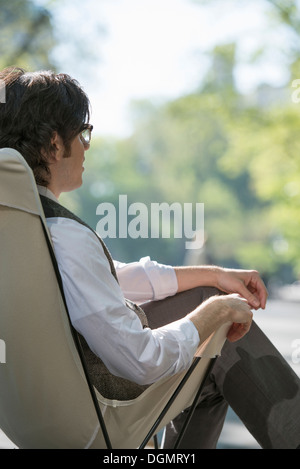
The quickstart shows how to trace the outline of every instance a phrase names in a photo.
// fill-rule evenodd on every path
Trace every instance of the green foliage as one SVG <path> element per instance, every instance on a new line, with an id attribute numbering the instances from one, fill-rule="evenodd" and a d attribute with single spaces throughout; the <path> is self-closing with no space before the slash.
<path id="1" fill-rule="evenodd" d="M 1 13 L 0 24 L 0 69 L 4 68 L 8 66 L 16 66 L 31 70 L 46 68 L 55 68 L 49 57 L 49 54 L 54 45 L 53 33 L 50 12 L 44 8 L 39 7 L 31 1 L 17 0 L 0 0 L 0 9 Z"/>
<path id="2" fill-rule="evenodd" d="M 75 194 L 66 194 L 63 201 L 96 229 L 98 221 L 97 206 L 108 201 L 118 208 L 120 194 L 127 195 L 128 204 L 141 201 L 150 210 L 151 203 L 174 202 L 195 204 L 200 202 L 205 204 L 205 247 L 199 250 L 186 250 L 185 239 L 174 238 L 172 230 L 170 238 L 105 239 L 114 257 L 124 261 L 132 261 L 148 254 L 158 261 L 172 264 L 193 263 L 215 263 L 227 266 L 259 269 L 266 279 L 274 276 L 283 281 L 289 281 L 300 274 L 300 181 L 299 104 L 292 102 L 292 80 L 300 78 L 300 52 L 299 48 L 300 12 L 297 3 L 278 0 L 263 0 L 274 24 L 288 32 L 291 42 L 290 48 L 285 51 L 286 61 L 282 66 L 289 67 L 290 81 L 285 88 L 277 89 L 262 85 L 253 96 L 244 96 L 237 91 L 234 80 L 238 57 L 235 43 L 218 45 L 210 52 L 211 66 L 198 89 L 173 101 L 163 104 L 144 101 L 133 103 L 132 110 L 135 126 L 132 136 L 126 139 L 108 139 L 94 138 L 86 160 L 83 186 Z M 50 12 L 29 0 L 0 1 L 0 67 L 15 65 L 30 69 L 55 68 L 49 57 L 55 42 Z M 72 39 L 75 50 L 90 50 L 80 36 Z M 251 63 L 264 57 L 264 43 L 248 58 Z M 199 4 L 219 3 L 210 1 L 198 0 Z M 82 43 L 82 49 L 77 48 L 78 41 Z"/>
<path id="3" fill-rule="evenodd" d="M 267 232 L 260 242 L 260 246 L 265 246 L 267 255 L 261 257 L 267 267 L 268 264 L 270 272 L 276 271 L 282 264 L 288 262 L 294 266 L 295 274 L 299 275 L 300 246 L 298 236 L 300 225 L 300 169 L 298 132 L 299 126 L 299 108 L 294 104 L 288 102 L 285 106 L 280 105 L 266 109 L 251 109 L 249 112 L 245 111 L 237 126 L 231 126 L 230 134 L 231 138 L 231 147 L 221 159 L 221 164 L 225 172 L 232 173 L 235 177 L 248 171 L 251 182 L 251 187 L 261 202 L 266 204 L 264 221 L 269 227 Z M 248 254 L 255 251 L 252 246 Z"/>
<path id="4" fill-rule="evenodd" d="M 128 202 L 143 202 L 149 207 L 154 202 L 205 204 L 205 247 L 201 250 L 185 250 L 184 239 L 114 239 L 106 240 L 114 256 L 124 261 L 131 261 L 148 254 L 159 261 L 173 264 L 205 262 L 220 264 L 233 267 L 257 268 L 267 280 L 274 275 L 283 281 L 291 279 L 289 265 L 293 266 L 296 276 L 300 270 L 299 230 L 300 214 L 299 205 L 300 191 L 299 150 L 298 135 L 299 109 L 283 91 L 266 88 L 259 94 L 256 102 L 249 104 L 248 97 L 237 93 L 230 69 L 235 67 L 233 44 L 214 49 L 212 66 L 201 90 L 160 106 L 142 102 L 134 104 L 134 115 L 138 117 L 133 135 L 126 140 L 94 141 L 89 155 L 84 187 L 79 191 L 83 215 L 89 217 L 89 221 L 95 228 L 97 223 L 96 206 L 103 201 L 111 201 L 117 208 L 119 194 L 128 194 Z M 259 97 L 275 92 L 276 96 L 272 105 L 265 106 L 265 101 Z M 214 82 L 208 78 L 216 75 L 215 66 L 218 70 L 218 80 L 214 91 Z"/>

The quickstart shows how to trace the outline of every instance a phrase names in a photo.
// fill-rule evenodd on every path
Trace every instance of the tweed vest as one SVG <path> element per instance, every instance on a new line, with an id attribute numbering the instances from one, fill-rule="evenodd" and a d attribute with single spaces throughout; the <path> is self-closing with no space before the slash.
<path id="1" fill-rule="evenodd" d="M 93 384 L 103 397 L 110 399 L 123 400 L 127 400 L 134 399 L 144 391 L 148 386 L 139 385 L 123 378 L 118 377 L 109 372 L 109 371 L 100 358 L 92 352 L 83 336 L 78 333 L 84 355 L 87 368 Z M 99 241 L 108 260 L 111 272 L 117 283 L 118 280 L 112 258 L 105 244 L 96 232 L 83 221 L 67 209 L 58 203 L 44 196 L 40 195 L 41 201 L 46 218 L 59 217 L 68 218 L 74 220 L 90 229 L 95 235 Z M 142 309 L 131 301 L 126 299 L 126 306 L 137 314 L 143 326 L 148 327 L 146 315 Z"/>

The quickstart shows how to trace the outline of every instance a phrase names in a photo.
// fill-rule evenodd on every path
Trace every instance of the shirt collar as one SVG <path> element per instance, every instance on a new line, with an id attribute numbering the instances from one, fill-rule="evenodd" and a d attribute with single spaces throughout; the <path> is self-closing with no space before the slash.
<path id="1" fill-rule="evenodd" d="M 58 202 L 58 200 L 55 196 L 47 187 L 39 185 L 37 185 L 37 187 L 39 194 L 49 198 L 50 199 L 56 201 L 54 202 Z"/>

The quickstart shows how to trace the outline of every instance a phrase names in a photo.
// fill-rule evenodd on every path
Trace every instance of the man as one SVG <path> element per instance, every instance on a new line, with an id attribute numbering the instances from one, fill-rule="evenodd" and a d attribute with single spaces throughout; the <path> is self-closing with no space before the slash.
<path id="1" fill-rule="evenodd" d="M 66 75 L 49 72 L 26 73 L 22 70 L 10 68 L 0 72 L 0 79 L 6 83 L 6 103 L 0 104 L 0 147 L 10 147 L 19 151 L 31 167 L 36 179 L 63 282 L 68 307 L 72 322 L 80 335 L 91 375 L 95 385 L 104 396 L 117 399 L 130 399 L 136 397 L 153 382 L 187 369 L 197 348 L 216 328 L 228 322 L 232 323 L 228 333 L 228 343 L 211 376 L 184 440 L 183 447 L 196 448 L 215 447 L 223 424 L 228 403 L 236 410 L 263 447 L 297 447 L 300 440 L 300 423 L 293 413 L 300 410 L 299 381 L 272 345 L 252 322 L 252 309 L 265 308 L 268 293 L 258 273 L 253 271 L 225 269 L 213 266 L 175 267 L 161 265 L 148 258 L 127 265 L 113 261 L 104 244 L 89 227 L 57 202 L 62 193 L 81 187 L 84 168 L 85 152 L 89 149 L 92 127 L 89 123 L 89 100 L 77 82 Z M 165 299 L 154 320 L 148 304 L 146 314 L 135 302 Z M 181 415 L 168 428 L 166 446 L 170 445 L 181 423 Z M 268 373 L 269 365 L 274 369 L 276 386 Z M 274 386 L 280 387 L 280 393 L 274 393 Z M 267 398 L 261 399 L 262 390 Z"/>

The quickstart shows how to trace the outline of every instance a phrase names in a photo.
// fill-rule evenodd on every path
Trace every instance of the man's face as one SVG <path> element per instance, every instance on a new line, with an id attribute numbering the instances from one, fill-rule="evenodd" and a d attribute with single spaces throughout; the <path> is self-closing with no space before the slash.
<path id="1" fill-rule="evenodd" d="M 74 139 L 71 144 L 70 149 L 70 156 L 62 158 L 60 163 L 61 185 L 61 192 L 68 192 L 78 188 L 82 185 L 82 176 L 84 169 L 83 165 L 85 158 L 85 151 L 89 149 L 89 145 L 86 145 L 82 140 L 79 133 Z"/>
<path id="2" fill-rule="evenodd" d="M 81 131 L 71 142 L 69 154 L 66 157 L 66 149 L 62 139 L 57 132 L 55 133 L 52 140 L 52 144 L 55 148 L 55 154 L 49 167 L 51 175 L 48 187 L 55 195 L 58 198 L 62 192 L 68 192 L 78 188 L 82 185 L 82 176 L 84 169 L 83 165 L 85 158 L 85 153 L 90 147 L 89 140 L 85 135 L 86 141 Z"/>

